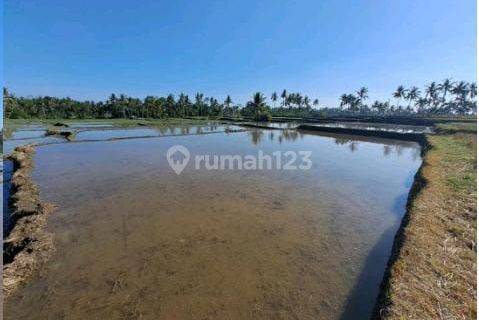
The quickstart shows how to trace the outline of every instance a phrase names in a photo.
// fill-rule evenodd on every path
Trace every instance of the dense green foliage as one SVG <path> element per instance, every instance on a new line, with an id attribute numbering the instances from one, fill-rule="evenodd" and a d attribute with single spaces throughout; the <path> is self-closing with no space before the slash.
<path id="1" fill-rule="evenodd" d="M 92 101 L 79 101 L 68 98 L 59 98 L 47 96 L 29 98 L 17 97 L 10 93 L 4 88 L 3 95 L 6 118 L 42 118 L 46 119 L 63 118 L 158 118 L 213 117 L 246 117 L 258 120 L 268 120 L 271 116 L 312 117 L 328 115 L 354 114 L 389 115 L 461 115 L 476 114 L 476 104 L 477 88 L 475 83 L 468 83 L 463 81 L 455 82 L 447 79 L 440 83 L 433 82 L 425 87 L 423 96 L 418 87 L 405 88 L 400 85 L 392 95 L 396 103 L 375 101 L 368 105 L 368 89 L 363 87 L 353 94 L 343 94 L 340 98 L 339 108 L 320 107 L 318 99 L 311 100 L 308 96 L 304 96 L 299 93 L 288 93 L 285 89 L 279 94 L 273 91 L 269 105 L 266 97 L 260 92 L 255 93 L 252 98 L 244 107 L 239 104 L 234 104 L 232 98 L 228 95 L 224 101 L 220 102 L 212 97 L 206 97 L 200 93 L 196 94 L 194 100 L 190 100 L 188 95 L 180 94 L 177 98 L 171 94 L 166 97 L 148 96 L 143 99 L 113 94 L 105 101 L 96 102 Z"/>
<path id="2" fill-rule="evenodd" d="M 440 83 L 433 82 L 425 86 L 424 95 L 422 95 L 420 89 L 414 86 L 408 89 L 401 85 L 396 90 L 392 95 L 396 103 L 375 101 L 370 105 L 366 105 L 365 101 L 368 97 L 368 92 L 367 88 L 363 87 L 355 94 L 343 94 L 340 98 L 340 106 L 352 112 L 372 112 L 380 114 L 417 114 L 440 115 L 449 115 L 453 114 L 457 115 L 476 114 L 477 109 L 476 105 L 477 87 L 475 83 L 468 83 L 464 81 L 460 81 L 456 83 L 448 79 Z M 406 101 L 406 105 L 402 104 Z"/>
<path id="3" fill-rule="evenodd" d="M 74 118 L 179 118 L 197 116 L 219 116 L 226 115 L 230 116 L 239 115 L 239 106 L 232 106 L 232 101 L 229 96 L 224 103 L 219 103 L 215 98 L 206 98 L 201 94 L 197 94 L 192 102 L 187 95 L 182 94 L 176 99 L 172 94 L 165 97 L 148 96 L 142 100 L 138 98 L 129 97 L 123 94 L 119 95 L 111 94 L 109 98 L 105 101 L 96 102 L 92 101 L 79 101 L 68 98 L 59 98 L 47 96 L 30 98 L 16 97 L 4 89 L 3 95 L 5 110 L 5 117 L 10 118 L 63 118 L 65 119 Z"/>

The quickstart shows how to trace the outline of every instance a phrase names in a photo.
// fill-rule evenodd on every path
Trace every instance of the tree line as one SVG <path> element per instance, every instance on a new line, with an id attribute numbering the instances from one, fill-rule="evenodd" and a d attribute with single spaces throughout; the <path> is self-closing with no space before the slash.
<path id="1" fill-rule="evenodd" d="M 111 94 L 106 101 L 80 101 L 69 98 L 61 98 L 46 96 L 28 98 L 22 97 L 17 97 L 4 88 L 3 93 L 5 118 L 62 118 L 66 119 L 73 118 L 167 118 L 202 117 L 210 117 L 226 115 L 239 115 L 239 106 L 234 104 L 229 96 L 221 103 L 213 97 L 205 97 L 202 93 L 197 93 L 193 101 L 188 95 L 180 94 L 177 99 L 171 94 L 165 97 L 149 96 L 142 99 L 122 95 Z"/>
<path id="2" fill-rule="evenodd" d="M 221 101 L 213 97 L 207 97 L 201 93 L 197 93 L 192 100 L 188 95 L 182 93 L 177 97 L 171 94 L 165 97 L 149 96 L 142 99 L 121 95 L 112 94 L 104 101 L 80 101 L 69 98 L 60 98 L 48 96 L 32 97 L 18 97 L 11 93 L 4 87 L 3 92 L 4 112 L 6 118 L 61 118 L 65 119 L 76 118 L 154 118 L 158 119 L 169 118 L 208 117 L 245 117 L 260 120 L 268 120 L 272 116 L 312 117 L 330 115 L 353 114 L 384 115 L 457 115 L 476 114 L 476 103 L 477 89 L 476 84 L 463 81 L 455 82 L 447 79 L 440 83 L 432 82 L 425 87 L 423 95 L 418 87 L 405 88 L 402 84 L 392 95 L 394 102 L 389 101 L 375 101 L 369 104 L 368 89 L 364 86 L 354 93 L 344 94 L 340 97 L 339 106 L 332 108 L 321 106 L 318 98 L 313 99 L 300 93 L 289 93 L 284 89 L 279 93 L 273 92 L 269 98 L 257 91 L 245 105 L 235 103 L 229 95 Z"/>
<path id="3" fill-rule="evenodd" d="M 340 106 L 349 111 L 363 113 L 371 112 L 381 114 L 390 114 L 394 115 L 398 114 L 439 115 L 459 115 L 476 114 L 477 110 L 476 102 L 477 92 L 477 87 L 476 83 L 469 83 L 464 81 L 454 82 L 449 79 L 447 79 L 440 83 L 432 82 L 424 87 L 424 93 L 417 87 L 405 88 L 402 84 L 391 94 L 395 102 L 385 101 L 375 101 L 370 105 L 365 103 L 368 98 L 368 89 L 365 87 L 360 88 L 356 93 L 350 94 L 343 94 L 340 98 Z"/>

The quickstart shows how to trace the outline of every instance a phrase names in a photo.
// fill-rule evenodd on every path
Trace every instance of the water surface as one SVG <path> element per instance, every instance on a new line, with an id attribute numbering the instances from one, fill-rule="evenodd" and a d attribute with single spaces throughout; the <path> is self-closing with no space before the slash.
<path id="1" fill-rule="evenodd" d="M 426 126 L 403 125 L 397 124 L 374 123 L 360 122 L 331 122 L 333 123 L 328 123 L 312 124 L 320 127 L 332 127 L 341 128 L 358 129 L 369 130 L 386 131 L 404 133 L 432 133 L 433 131 L 432 127 Z"/>
<path id="2" fill-rule="evenodd" d="M 76 134 L 74 140 L 77 141 L 121 139 L 129 138 L 152 137 L 171 135 L 185 135 L 218 132 L 222 132 L 228 130 L 239 129 L 239 127 L 234 125 L 220 125 L 213 124 L 209 125 L 204 125 L 192 126 L 188 125 L 182 126 L 169 126 L 147 127 L 116 128 L 112 128 L 92 130 L 82 130 Z"/>
<path id="3" fill-rule="evenodd" d="M 45 136 L 45 134 L 46 130 L 42 129 L 21 129 L 13 132 L 11 137 L 7 139 L 10 139 L 8 140 L 27 139 L 40 138 L 44 136 Z"/>
<path id="4" fill-rule="evenodd" d="M 290 129 L 292 129 L 296 128 L 299 124 L 298 122 L 276 122 L 272 121 L 274 122 L 247 122 L 245 123 L 269 127 L 270 128 Z"/>
<path id="5" fill-rule="evenodd" d="M 150 137 L 157 137 L 175 135 L 186 135 L 241 130 L 242 128 L 236 125 L 211 123 L 198 125 L 174 125 L 164 126 L 166 125 L 147 127 L 149 126 L 115 127 L 110 124 L 73 123 L 67 128 L 62 128 L 62 130 L 73 131 L 74 135 L 71 141 L 96 141 L 122 139 L 130 139 Z M 3 150 L 6 155 L 10 154 L 17 146 L 30 144 L 39 146 L 52 144 L 65 143 L 70 142 L 66 138 L 58 135 L 46 135 L 46 128 L 42 125 L 24 125 L 15 130 L 10 138 L 4 140 Z"/>
<path id="6" fill-rule="evenodd" d="M 5 304 L 6 319 L 52 318 L 57 319 L 331 319 L 366 319 L 373 306 L 389 255 L 394 236 L 404 212 L 407 194 L 421 161 L 419 146 L 415 143 L 331 135 L 327 137 L 293 131 L 254 130 L 243 132 L 101 142 L 69 143 L 37 147 L 33 178 L 40 186 L 42 198 L 57 205 L 59 209 L 49 217 L 48 229 L 55 234 L 56 253 L 40 272 Z M 190 165 L 178 176 L 172 171 L 164 157 L 168 148 L 178 144 L 187 147 L 192 154 L 226 154 L 255 155 L 261 149 L 266 155 L 276 151 L 312 151 L 313 166 L 309 171 L 283 170 L 196 170 Z"/>
<path id="7" fill-rule="evenodd" d="M 4 140 L 3 145 L 3 151 L 5 155 L 12 153 L 17 146 L 26 145 L 30 144 L 33 145 L 54 144 L 55 143 L 64 143 L 68 141 L 64 138 L 59 136 L 39 136 L 41 137 L 32 138 L 18 139 L 14 140 L 8 139 Z"/>

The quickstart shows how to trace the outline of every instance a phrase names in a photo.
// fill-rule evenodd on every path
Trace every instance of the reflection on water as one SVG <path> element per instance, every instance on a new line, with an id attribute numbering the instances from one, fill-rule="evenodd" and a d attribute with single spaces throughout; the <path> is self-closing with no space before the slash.
<path id="1" fill-rule="evenodd" d="M 249 123 L 267 127 L 271 128 L 290 129 L 294 129 L 300 124 L 296 122 L 249 122 Z"/>
<path id="2" fill-rule="evenodd" d="M 93 123 L 79 122 L 75 122 L 73 123 L 69 123 L 69 127 L 74 128 L 79 128 L 83 129 L 88 128 L 97 128 L 95 129 L 104 128 L 109 128 L 113 127 L 113 124 L 109 123 L 101 122 L 103 123 Z"/>
<path id="3" fill-rule="evenodd" d="M 203 125 L 195 127 L 189 126 L 161 126 L 148 128 L 142 127 L 135 127 L 126 129 L 112 128 L 105 130 L 86 130 L 78 132 L 75 137 L 75 141 L 105 140 L 131 138 L 146 137 L 151 137 L 173 135 L 179 135 L 198 134 L 216 132 L 223 132 L 227 130 L 237 129 L 240 127 L 227 125 Z"/>
<path id="4" fill-rule="evenodd" d="M 133 128 L 131 129 L 117 129 L 113 130 L 109 129 L 107 130 L 90 130 L 82 131 L 78 132 L 75 136 L 75 141 L 90 140 L 99 140 L 118 139 L 130 137 L 142 137 L 155 136 L 159 134 L 156 130 L 147 128 Z"/>
<path id="5" fill-rule="evenodd" d="M 315 126 L 324 127 L 344 128 L 355 129 L 372 130 L 387 131 L 405 133 L 432 133 L 433 131 L 432 127 L 426 126 L 403 125 L 395 124 L 376 123 L 356 122 L 335 122 L 331 123 L 314 124 Z"/>
<path id="6" fill-rule="evenodd" d="M 176 125 L 152 127 L 144 127 L 144 126 L 125 128 L 114 127 L 110 124 L 72 123 L 69 126 L 74 133 L 73 141 L 97 141 L 134 138 L 167 136 L 172 135 L 183 135 L 233 131 L 242 129 L 238 125 L 225 125 L 208 124 L 195 126 L 189 125 Z M 26 125 L 14 131 L 9 139 L 4 140 L 4 154 L 10 154 L 16 146 L 29 144 L 38 145 L 42 145 L 58 143 L 66 143 L 70 141 L 60 136 L 46 136 L 46 127 L 39 125 Z"/>
<path id="7" fill-rule="evenodd" d="M 55 235 L 56 253 L 40 273 L 5 304 L 5 314 L 8 319 L 52 318 L 149 319 L 365 319 L 374 303 L 396 230 L 404 213 L 405 198 L 420 164 L 419 147 L 416 143 L 349 137 L 345 140 L 336 135 L 302 134 L 284 131 L 253 130 L 248 132 L 72 144 L 62 144 L 39 147 L 35 157 L 34 180 L 39 184 L 43 198 L 58 205 L 58 211 L 50 216 L 49 228 Z M 311 150 L 313 166 L 309 171 L 194 170 L 190 165 L 179 176 L 172 171 L 164 157 L 168 148 L 178 144 L 184 145 L 193 154 L 255 154 L 261 149 L 266 153 Z"/>
<path id="8" fill-rule="evenodd" d="M 304 133 L 294 130 L 283 130 L 279 131 L 270 131 L 267 135 L 270 141 L 274 141 L 275 137 L 277 137 L 278 144 L 282 144 L 283 140 L 293 142 L 297 140 L 302 138 Z M 263 129 L 252 129 L 247 132 L 251 138 L 252 143 L 255 145 L 259 144 L 265 135 Z"/>
<path id="9" fill-rule="evenodd" d="M 263 130 L 250 130 L 252 131 L 248 132 L 251 138 L 251 142 L 255 145 L 257 145 L 261 142 L 263 134 L 264 134 Z"/>
<path id="10" fill-rule="evenodd" d="M 13 140 L 20 139 L 25 139 L 40 138 L 44 136 L 45 136 L 45 134 L 46 130 L 41 129 L 38 129 L 34 130 L 17 130 L 13 132 L 11 137 L 9 139 Z"/>

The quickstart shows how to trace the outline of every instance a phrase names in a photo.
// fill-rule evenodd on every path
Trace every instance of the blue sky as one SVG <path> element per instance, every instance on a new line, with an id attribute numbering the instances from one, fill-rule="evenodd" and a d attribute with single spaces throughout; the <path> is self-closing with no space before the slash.
<path id="1" fill-rule="evenodd" d="M 112 92 L 138 96 L 203 92 L 221 99 L 230 94 L 235 102 L 244 102 L 257 90 L 269 95 L 275 90 L 299 91 L 313 98 L 318 97 L 323 105 L 336 106 L 340 95 L 364 86 L 369 87 L 371 99 L 388 99 L 398 84 L 423 86 L 427 81 L 449 78 L 476 81 L 476 4 L 474 0 L 436 0 L 366 1 L 324 0 L 284 1 L 280 0 L 204 1 L 161 0 L 124 1 L 4 0 L 4 84 L 17 95 L 44 95 L 67 96 L 80 99 L 103 99 Z"/>

